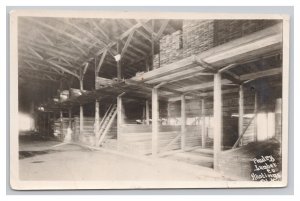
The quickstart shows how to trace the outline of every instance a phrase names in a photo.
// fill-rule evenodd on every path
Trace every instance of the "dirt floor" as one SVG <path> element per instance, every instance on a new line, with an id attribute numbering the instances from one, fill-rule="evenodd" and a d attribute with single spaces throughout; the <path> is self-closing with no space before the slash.
<path id="1" fill-rule="evenodd" d="M 61 143 L 55 141 L 40 139 L 35 139 L 23 136 L 20 140 L 19 162 L 20 176 L 20 180 L 114 180 L 118 181 L 131 180 L 140 181 L 138 180 L 149 181 L 173 181 L 218 180 L 224 180 L 222 176 L 214 172 L 211 168 L 203 167 L 182 162 L 174 161 L 164 158 L 154 159 L 148 156 L 146 161 L 109 152 L 92 150 L 79 146 L 70 144 L 54 147 L 53 146 Z"/>

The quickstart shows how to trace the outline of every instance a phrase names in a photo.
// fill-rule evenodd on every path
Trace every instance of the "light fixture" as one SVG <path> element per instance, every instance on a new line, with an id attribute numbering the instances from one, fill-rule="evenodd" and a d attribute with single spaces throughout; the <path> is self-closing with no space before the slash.
<path id="1" fill-rule="evenodd" d="M 122 55 L 118 54 L 114 56 L 114 58 L 117 62 L 120 61 L 121 57 L 121 56 Z"/>

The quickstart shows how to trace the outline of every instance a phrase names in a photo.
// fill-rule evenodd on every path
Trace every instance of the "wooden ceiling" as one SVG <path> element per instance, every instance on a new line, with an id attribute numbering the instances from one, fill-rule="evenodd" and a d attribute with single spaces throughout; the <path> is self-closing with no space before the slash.
<path id="1" fill-rule="evenodd" d="M 118 42 L 122 50 L 122 65 L 125 66 L 123 71 L 124 77 L 132 77 L 140 66 L 135 66 L 141 61 L 145 60 L 151 51 L 151 39 L 152 35 L 158 40 L 163 34 L 172 32 L 179 27 L 180 21 L 158 20 L 115 19 L 87 19 L 69 18 L 21 17 L 18 22 L 18 48 L 20 76 L 25 78 L 52 81 L 57 81 L 63 78 L 67 78 L 71 76 L 78 77 L 83 69 L 88 64 L 87 71 L 94 71 L 101 59 L 102 54 L 107 54 L 100 69 L 100 76 L 111 78 L 116 76 L 116 63 L 113 57 L 118 54 L 117 49 Z"/>

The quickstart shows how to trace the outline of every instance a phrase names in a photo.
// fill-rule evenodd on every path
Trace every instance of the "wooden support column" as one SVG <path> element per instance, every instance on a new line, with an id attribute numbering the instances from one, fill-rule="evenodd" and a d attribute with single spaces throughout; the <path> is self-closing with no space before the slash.
<path id="1" fill-rule="evenodd" d="M 150 110 L 149 106 L 149 102 L 147 99 L 145 103 L 146 115 L 146 125 L 150 125 L 150 111 L 148 110 Z"/>
<path id="2" fill-rule="evenodd" d="M 202 144 L 202 148 L 205 148 L 206 146 L 206 135 L 205 120 L 205 101 L 203 98 L 201 101 L 201 121 L 202 119 L 201 130 Z"/>
<path id="3" fill-rule="evenodd" d="M 171 115 L 171 102 L 168 102 L 167 107 L 167 124 L 170 125 Z"/>
<path id="4" fill-rule="evenodd" d="M 63 112 L 64 111 L 60 110 L 60 119 L 61 133 L 61 137 L 63 134 Z"/>
<path id="5" fill-rule="evenodd" d="M 158 94 L 158 90 L 157 88 L 153 88 L 152 91 L 152 154 L 153 156 L 157 156 L 158 150 L 158 134 L 159 130 L 158 126 L 159 114 L 159 107 Z"/>
<path id="6" fill-rule="evenodd" d="M 256 115 L 254 121 L 254 141 L 257 141 L 257 111 L 258 113 L 257 108 L 257 92 L 255 92 L 254 105 L 254 115 Z"/>
<path id="7" fill-rule="evenodd" d="M 99 108 L 99 102 L 97 99 L 95 102 L 95 116 L 94 129 L 94 133 L 96 137 L 97 133 L 99 130 L 100 115 Z"/>
<path id="8" fill-rule="evenodd" d="M 186 140 L 186 104 L 185 95 L 181 95 L 181 149 L 184 150 L 185 150 Z"/>
<path id="9" fill-rule="evenodd" d="M 71 130 L 72 124 L 72 108 L 69 108 L 69 112 L 68 110 L 69 116 L 69 121 L 68 128 L 70 128 Z"/>
<path id="10" fill-rule="evenodd" d="M 243 87 L 241 84 L 239 87 L 239 125 L 238 130 L 239 136 L 242 135 L 243 131 L 244 120 L 243 115 L 244 117 L 244 94 Z M 240 141 L 240 145 L 242 145 L 242 138 Z"/>
<path id="11" fill-rule="evenodd" d="M 221 84 L 221 75 L 220 73 L 216 73 L 214 76 L 214 99 L 213 103 L 214 103 L 213 107 L 214 119 L 214 126 L 213 130 L 214 136 L 214 143 L 213 141 L 214 147 L 214 170 L 218 171 L 219 169 L 219 160 L 222 148 L 223 125 L 222 118 L 222 103 Z"/>
<path id="12" fill-rule="evenodd" d="M 151 55 L 152 63 L 151 61 L 152 65 L 152 70 L 154 69 L 157 67 L 154 68 L 154 64 L 153 60 L 154 62 L 154 57 L 155 43 L 155 37 L 153 33 L 154 31 L 154 27 L 155 23 L 154 25 L 154 20 L 152 20 L 152 31 L 153 31 L 151 35 L 151 40 L 152 38 L 151 43 Z"/>
<path id="13" fill-rule="evenodd" d="M 116 60 L 117 64 L 117 77 L 118 81 L 121 81 L 122 77 L 121 61 L 121 59 L 123 58 L 118 59 Z M 118 40 L 117 45 L 117 51 L 120 56 L 121 49 L 120 47 L 120 43 Z"/>
<path id="14" fill-rule="evenodd" d="M 83 117 L 84 119 L 83 110 L 83 106 L 84 105 L 80 104 L 80 134 L 83 134 Z M 80 90 L 83 90 L 83 79 L 80 79 Z"/>
<path id="15" fill-rule="evenodd" d="M 124 122 L 123 121 L 123 109 L 122 96 L 125 94 L 123 93 L 121 94 L 117 97 L 117 145 L 119 150 L 119 147 L 121 133 L 121 127 Z"/>

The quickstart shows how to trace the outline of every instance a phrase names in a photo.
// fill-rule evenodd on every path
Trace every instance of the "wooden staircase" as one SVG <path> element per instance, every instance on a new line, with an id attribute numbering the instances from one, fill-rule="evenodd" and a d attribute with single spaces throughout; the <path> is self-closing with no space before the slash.
<path id="1" fill-rule="evenodd" d="M 96 134 L 96 146 L 102 146 L 103 143 L 105 138 L 113 123 L 115 118 L 116 118 L 117 112 L 117 108 L 116 104 L 111 104 L 113 105 L 110 105 L 104 116 L 101 121 L 99 125 L 99 129 Z"/>

